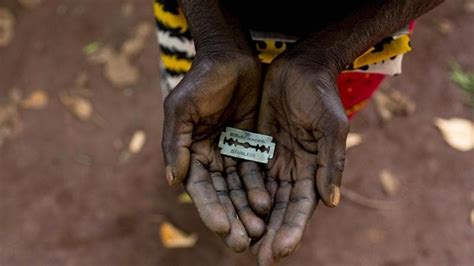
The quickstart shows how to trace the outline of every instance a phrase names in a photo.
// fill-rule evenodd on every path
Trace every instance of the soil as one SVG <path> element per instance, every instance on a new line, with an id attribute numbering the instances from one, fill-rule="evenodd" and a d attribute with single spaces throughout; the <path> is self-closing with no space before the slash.
<path id="1" fill-rule="evenodd" d="M 176 199 L 182 189 L 169 189 L 165 182 L 160 144 L 162 116 L 159 76 L 158 46 L 154 35 L 149 37 L 146 47 L 133 61 L 142 74 L 139 83 L 125 88 L 117 88 L 104 76 L 102 65 L 89 62 L 83 50 L 86 45 L 97 41 L 117 47 L 140 22 L 147 21 L 153 26 L 152 0 L 123 1 L 65 0 L 49 0 L 34 8 L 26 8 L 14 0 L 1 0 L 0 7 L 9 8 L 16 18 L 13 41 L 0 51 L 0 104 L 4 103 L 13 88 L 18 88 L 23 96 L 37 89 L 45 90 L 50 98 L 47 107 L 41 110 L 19 110 L 19 126 L 0 148 L 0 265 L 253 265 L 255 260 L 251 253 L 232 254 L 218 237 L 205 228 L 193 206 L 180 204 Z M 339 208 L 331 209 L 319 206 L 298 250 L 284 261 L 283 265 L 471 265 L 474 260 L 474 227 L 469 224 L 469 213 L 474 207 L 474 152 L 459 152 L 448 146 L 432 123 L 434 117 L 460 117 L 473 119 L 473 109 L 466 104 L 466 95 L 449 80 L 449 62 L 456 61 L 466 69 L 474 71 L 474 12 L 467 5 L 468 1 L 452 0 L 418 20 L 412 42 L 414 49 L 405 59 L 403 74 L 386 82 L 384 86 L 398 89 L 416 103 L 416 111 L 408 117 L 397 117 L 385 123 L 380 120 L 372 103 L 352 121 L 352 131 L 363 135 L 363 143 L 348 150 L 344 187 L 368 198 L 385 200 L 394 204 L 393 209 L 383 211 L 360 205 L 344 196 Z M 74 87 L 79 73 L 86 73 L 94 111 L 101 122 L 81 121 L 71 115 L 59 100 L 58 94 Z M 164 249 L 158 235 L 159 222 L 170 221 L 187 232 L 197 233 L 200 239 L 195 247 L 187 249 Z M 121 156 L 135 130 L 144 130 L 148 136 L 143 151 L 128 158 Z M 393 198 L 384 194 L 378 175 L 385 168 L 400 180 L 401 188 Z"/>

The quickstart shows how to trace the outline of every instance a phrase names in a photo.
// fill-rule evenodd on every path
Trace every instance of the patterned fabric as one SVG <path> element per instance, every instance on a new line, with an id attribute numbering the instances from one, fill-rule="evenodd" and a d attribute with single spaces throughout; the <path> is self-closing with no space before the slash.
<path id="1" fill-rule="evenodd" d="M 337 82 L 340 93 L 341 100 L 346 110 L 347 115 L 351 117 L 365 105 L 367 101 L 383 80 L 385 76 L 392 76 L 400 74 L 403 55 L 411 50 L 410 37 L 414 24 L 412 23 L 408 26 L 398 31 L 391 36 L 387 37 L 360 56 L 339 75 Z M 155 18 L 158 28 L 158 39 L 161 51 L 161 57 L 162 90 L 165 97 L 180 82 L 184 75 L 190 68 L 196 52 L 185 17 L 176 0 L 155 0 L 154 5 Z M 269 64 L 280 54 L 295 43 L 298 38 L 263 32 L 258 32 L 251 30 L 251 34 L 258 56 L 262 63 Z"/>

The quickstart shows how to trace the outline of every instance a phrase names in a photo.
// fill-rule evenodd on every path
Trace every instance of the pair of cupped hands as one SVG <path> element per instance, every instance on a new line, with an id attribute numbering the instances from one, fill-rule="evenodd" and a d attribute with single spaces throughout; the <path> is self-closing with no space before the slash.
<path id="1" fill-rule="evenodd" d="M 218 234 L 233 251 L 242 252 L 250 248 L 257 256 L 260 265 L 272 265 L 295 250 L 320 199 L 327 207 L 336 207 L 340 198 L 340 187 L 345 155 L 345 143 L 349 128 L 345 111 L 340 101 L 336 84 L 337 70 L 331 66 L 331 59 L 323 55 L 317 60 L 307 60 L 304 52 L 295 47 L 284 52 L 267 67 L 263 67 L 253 52 L 234 49 L 216 49 L 211 52 L 198 51 L 189 72 L 165 100 L 165 119 L 162 145 L 166 164 L 166 178 L 170 185 L 183 184 L 198 210 L 200 216 L 207 227 Z M 274 157 L 265 165 L 221 155 L 218 147 L 219 135 L 227 126 L 272 136 L 276 145 Z"/>

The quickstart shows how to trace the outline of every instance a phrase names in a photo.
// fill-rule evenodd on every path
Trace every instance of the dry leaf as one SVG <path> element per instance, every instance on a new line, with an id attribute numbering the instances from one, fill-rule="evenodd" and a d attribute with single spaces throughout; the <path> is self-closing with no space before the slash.
<path id="1" fill-rule="evenodd" d="M 130 59 L 124 55 L 120 54 L 116 54 L 116 55 L 109 58 L 105 65 L 105 70 L 104 68 L 106 78 L 114 85 L 118 87 L 123 87 L 130 86 L 138 82 L 140 75 L 140 73 L 137 67 L 131 64 Z"/>
<path id="2" fill-rule="evenodd" d="M 386 237 L 386 236 L 385 232 L 379 229 L 371 228 L 372 229 L 367 229 L 365 232 L 365 238 L 371 243 L 376 244 L 382 242 Z"/>
<path id="3" fill-rule="evenodd" d="M 165 248 L 186 248 L 193 247 L 196 243 L 199 237 L 195 234 L 188 235 L 171 224 L 172 223 L 164 222 L 160 226 L 160 232 L 161 240 Z"/>
<path id="4" fill-rule="evenodd" d="M 91 165 L 93 161 L 91 157 L 89 155 L 82 153 L 78 153 L 75 158 L 75 161 L 80 164 L 89 166 L 90 165 Z"/>
<path id="5" fill-rule="evenodd" d="M 21 102 L 21 107 L 27 109 L 41 109 L 47 106 L 48 102 L 48 96 L 46 92 L 42 90 L 36 90 L 31 93 L 28 97 L 22 101 Z"/>
<path id="6" fill-rule="evenodd" d="M 20 4 L 22 4 L 24 7 L 29 8 L 33 8 L 41 4 L 43 0 L 19 0 Z"/>
<path id="7" fill-rule="evenodd" d="M 94 52 L 90 54 L 90 60 L 93 62 L 104 64 L 104 73 L 107 79 L 117 87 L 124 87 L 131 86 L 137 83 L 140 77 L 140 71 L 136 66 L 132 64 L 131 59 L 142 51 L 147 43 L 146 40 L 153 31 L 153 26 L 147 22 L 142 22 L 135 28 L 132 36 L 123 43 L 119 51 L 107 46 L 104 47 L 97 50 L 97 46 L 93 44 L 92 49 L 86 49 Z"/>
<path id="8" fill-rule="evenodd" d="M 69 111 L 73 113 L 76 117 L 83 121 L 88 121 L 91 117 L 93 112 L 93 108 L 91 103 L 88 99 L 78 96 L 73 96 L 66 94 L 61 94 L 60 97 L 61 102 L 67 107 Z"/>
<path id="9" fill-rule="evenodd" d="M 121 54 L 123 54 L 127 57 L 130 57 L 135 56 L 138 54 L 145 48 L 146 42 L 147 37 L 152 33 L 154 28 L 153 27 L 149 22 L 141 22 L 134 30 L 133 36 L 124 42 L 121 49 Z"/>
<path id="10" fill-rule="evenodd" d="M 5 8 L 0 8 L 0 47 L 5 47 L 9 45 L 13 38 L 14 32 L 14 27 L 15 19 L 11 11 Z"/>
<path id="11" fill-rule="evenodd" d="M 435 118 L 434 123 L 438 128 L 441 132 L 444 139 L 451 147 L 460 151 L 468 151 L 474 148 L 474 123 L 466 119 L 457 118 L 445 119 L 439 118 Z"/>
<path id="12" fill-rule="evenodd" d="M 438 28 L 441 33 L 446 34 L 452 32 L 453 28 L 454 28 L 453 24 L 450 20 L 446 19 L 442 19 L 436 24 L 438 24 Z"/>
<path id="13" fill-rule="evenodd" d="M 82 97 L 88 98 L 92 97 L 94 93 L 93 93 L 89 87 L 88 81 L 89 79 L 88 75 L 86 72 L 82 72 L 78 74 L 74 83 L 74 87 L 70 89 L 70 94 L 80 96 L 84 96 Z"/>
<path id="14" fill-rule="evenodd" d="M 17 117 L 18 113 L 17 114 L 17 109 L 14 105 L 10 104 L 5 104 L 7 105 L 0 105 L 0 127 L 2 127 L 7 124 L 9 123 Z"/>
<path id="15" fill-rule="evenodd" d="M 184 204 L 188 204 L 192 203 L 192 200 L 188 193 L 184 192 L 180 194 L 177 199 L 179 200 L 177 201 Z"/>
<path id="16" fill-rule="evenodd" d="M 105 63 L 109 61 L 115 54 L 114 50 L 110 47 L 108 46 L 104 46 L 93 53 L 89 55 L 88 59 L 92 62 L 95 63 Z"/>
<path id="17" fill-rule="evenodd" d="M 377 91 L 374 95 L 374 100 L 377 111 L 382 120 L 387 121 L 396 116 L 406 116 L 412 114 L 415 110 L 415 103 L 406 96 L 399 91 L 394 89 L 386 89 Z"/>
<path id="18" fill-rule="evenodd" d="M 121 12 L 123 16 L 128 17 L 134 13 L 135 9 L 135 7 L 132 2 L 127 2 L 123 4 L 122 3 Z"/>
<path id="19" fill-rule="evenodd" d="M 17 107 L 11 104 L 4 105 L 0 105 L 0 148 L 5 140 L 12 137 L 15 133 L 19 132 L 20 126 L 20 122 Z"/>
<path id="20" fill-rule="evenodd" d="M 80 72 L 76 78 L 75 83 L 76 90 L 78 88 L 85 88 L 87 87 L 89 78 L 87 73 L 85 72 Z"/>
<path id="21" fill-rule="evenodd" d="M 470 13 L 474 13 L 474 1 L 472 0 L 468 0 L 467 2 L 466 0 L 465 6 L 465 10 Z"/>
<path id="22" fill-rule="evenodd" d="M 392 173 L 387 170 L 383 169 L 379 177 L 384 191 L 384 192 L 390 196 L 394 196 L 398 191 L 400 185 L 398 180 L 394 177 Z"/>
<path id="23" fill-rule="evenodd" d="M 474 208 L 472 211 L 471 209 L 470 216 L 470 223 L 473 228 L 474 226 Z"/>
<path id="24" fill-rule="evenodd" d="M 12 88 L 9 93 L 9 99 L 11 102 L 11 103 L 16 105 L 19 104 L 22 98 L 22 96 L 21 91 L 17 88 Z"/>
<path id="25" fill-rule="evenodd" d="M 359 145 L 362 141 L 362 136 L 360 134 L 354 133 L 349 133 L 347 137 L 346 144 L 346 149 L 348 149 L 355 146 Z"/>
<path id="26" fill-rule="evenodd" d="M 118 53 L 110 47 L 103 47 L 89 57 L 92 62 L 97 63 L 104 64 L 104 74 L 107 79 L 114 85 L 118 87 L 123 87 L 130 86 L 138 82 L 140 75 L 140 73 L 137 67 L 131 64 L 130 60 L 127 55 Z"/>
<path id="27" fill-rule="evenodd" d="M 146 139 L 146 135 L 144 131 L 136 131 L 132 137 L 130 142 L 129 145 L 128 149 L 130 153 L 135 154 L 139 153 L 142 149 L 145 143 Z"/>

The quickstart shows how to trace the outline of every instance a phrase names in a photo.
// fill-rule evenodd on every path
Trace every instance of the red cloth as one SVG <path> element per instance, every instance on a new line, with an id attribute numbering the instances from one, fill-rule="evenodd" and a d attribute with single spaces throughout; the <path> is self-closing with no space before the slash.
<path id="1" fill-rule="evenodd" d="M 367 102 L 380 85 L 386 76 L 382 74 L 369 73 L 349 72 L 345 72 L 340 74 L 338 78 L 337 83 L 339 90 L 341 100 L 348 116 L 350 119 L 356 113 L 363 108 L 363 107 Z M 409 25 L 409 33 L 412 33 L 415 25 L 415 21 L 411 21 Z"/>
<path id="2" fill-rule="evenodd" d="M 348 116 L 350 118 L 362 108 L 366 104 L 368 100 L 375 91 L 379 86 L 385 77 L 386 76 L 382 74 L 366 73 L 350 72 L 345 73 L 341 73 L 338 78 L 337 83 L 339 90 L 341 100 Z"/>

